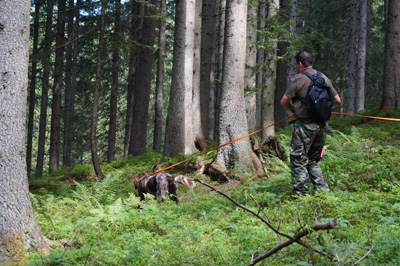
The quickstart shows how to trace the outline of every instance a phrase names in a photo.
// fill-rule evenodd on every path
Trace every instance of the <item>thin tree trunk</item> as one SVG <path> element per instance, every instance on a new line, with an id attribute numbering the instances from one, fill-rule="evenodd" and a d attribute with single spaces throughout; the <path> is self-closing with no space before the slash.
<path id="1" fill-rule="evenodd" d="M 139 1 L 135 0 L 131 0 L 132 10 L 131 18 L 130 39 L 130 51 L 129 68 L 128 81 L 127 106 L 125 128 L 124 151 L 124 157 L 128 156 L 131 138 L 133 119 L 134 92 L 136 81 L 137 60 L 138 60 L 137 44 L 139 41 L 141 35 L 143 22 L 143 5 Z"/>
<path id="2" fill-rule="evenodd" d="M 257 110 L 256 99 L 257 94 L 255 90 L 256 86 L 256 79 L 255 70 L 257 59 L 257 51 L 256 47 L 257 37 L 257 18 L 258 2 L 253 2 L 249 4 L 247 19 L 247 43 L 245 77 L 245 105 L 248 128 L 250 132 L 254 132 L 257 128 Z"/>
<path id="3" fill-rule="evenodd" d="M 82 164 L 84 163 L 83 159 L 84 147 L 84 142 L 86 135 L 85 133 L 87 129 L 87 124 L 83 116 L 81 120 L 81 128 L 82 136 L 80 137 L 79 144 L 80 149 L 79 152 L 80 164 Z M 81 114 L 86 114 L 85 107 L 86 109 L 86 103 L 85 105 L 86 99 L 86 83 L 84 79 L 82 83 L 83 83 L 81 97 Z M 85 62 L 83 66 L 85 67 Z"/>
<path id="4" fill-rule="evenodd" d="M 72 86 L 72 75 L 73 53 L 73 40 L 75 39 L 74 32 L 74 18 L 75 14 L 74 9 L 74 0 L 69 0 L 67 19 L 68 26 L 67 27 L 68 40 L 66 48 L 66 62 L 65 79 L 64 114 L 64 131 L 63 154 L 63 166 L 71 166 L 71 156 L 72 134 L 72 122 L 73 122 L 71 118 L 73 111 L 71 103 L 74 96 Z"/>
<path id="5" fill-rule="evenodd" d="M 266 73 L 264 77 L 264 84 L 262 89 L 261 106 L 261 127 L 263 128 L 268 126 L 274 123 L 274 110 L 275 88 L 276 84 L 277 58 L 277 43 L 273 41 L 270 44 L 270 50 L 266 53 L 264 65 L 265 65 Z M 268 18 L 273 18 L 277 16 L 278 12 L 279 4 L 279 0 L 270 0 L 268 8 Z M 262 141 L 266 141 L 270 138 L 275 136 L 275 127 L 270 127 L 262 131 Z"/>
<path id="6" fill-rule="evenodd" d="M 161 15 L 159 31 L 159 44 L 157 69 L 156 88 L 155 116 L 154 125 L 154 132 L 153 149 L 158 152 L 161 151 L 162 134 L 163 116 L 163 94 L 164 88 L 163 84 L 164 78 L 165 51 L 166 47 L 166 41 L 165 37 L 166 27 L 166 21 L 167 9 L 166 0 L 161 0 L 160 3 Z"/>
<path id="7" fill-rule="evenodd" d="M 287 111 L 280 106 L 280 101 L 288 87 L 290 81 L 294 74 L 294 67 L 293 56 L 287 55 L 290 44 L 288 41 L 284 43 L 280 42 L 278 44 L 278 58 L 285 55 L 289 56 L 287 60 L 279 60 L 277 63 L 277 76 L 275 94 L 274 109 L 274 113 L 275 121 L 279 121 L 290 115 Z M 296 0 L 281 0 L 281 18 L 290 23 L 290 30 L 294 36 L 296 29 L 296 23 L 295 25 L 296 17 Z M 277 125 L 280 127 L 285 127 L 287 124 L 282 123 Z"/>
<path id="8" fill-rule="evenodd" d="M 38 49 L 39 25 L 39 19 L 41 3 L 41 0 L 35 0 L 35 8 L 34 23 L 33 46 L 32 57 L 31 76 L 30 81 L 29 104 L 28 128 L 27 145 L 27 152 L 26 159 L 28 178 L 31 174 L 32 156 L 32 150 L 33 128 L 35 106 L 36 92 L 35 94 L 36 85 L 37 71 Z"/>
<path id="9" fill-rule="evenodd" d="M 44 159 L 46 136 L 45 138 L 46 132 L 47 118 L 48 96 L 49 87 L 50 67 L 51 46 L 52 42 L 52 28 L 53 6 L 53 0 L 48 0 L 46 10 L 47 14 L 46 23 L 46 29 L 43 49 L 44 55 L 42 86 L 41 104 L 40 111 L 40 121 L 39 132 L 38 149 L 36 169 L 36 176 L 40 176 L 43 172 Z"/>
<path id="10" fill-rule="evenodd" d="M 261 111 L 262 99 L 261 101 L 263 84 L 264 79 L 263 76 L 264 68 L 265 52 L 264 48 L 265 36 L 264 38 L 265 32 L 265 21 L 267 9 L 265 1 L 259 3 L 258 16 L 258 29 L 257 42 L 260 47 L 257 51 L 257 59 L 256 86 L 257 90 L 256 99 L 256 119 L 258 124 L 261 125 L 262 121 L 261 122 L 262 116 Z"/>
<path id="11" fill-rule="evenodd" d="M 216 38 L 216 0 L 203 0 L 201 31 L 201 46 L 200 87 L 202 92 L 201 95 L 201 115 L 203 131 L 208 139 L 214 139 L 214 126 L 214 116 L 213 112 L 214 106 L 214 97 L 209 97 L 214 95 L 214 59 L 215 48 L 214 46 Z"/>
<path id="12" fill-rule="evenodd" d="M 355 101 L 356 87 L 357 81 L 356 83 L 357 67 L 357 27 L 358 23 L 357 16 L 357 0 L 350 0 L 350 17 L 349 28 L 348 45 L 349 49 L 348 60 L 348 77 L 346 94 L 345 103 L 345 108 L 347 113 L 354 113 L 355 109 Z"/>
<path id="13" fill-rule="evenodd" d="M 97 138 L 96 136 L 97 132 L 98 112 L 98 108 L 99 96 L 101 88 L 102 60 L 103 49 L 104 43 L 104 38 L 105 16 L 106 0 L 101 0 L 101 17 L 99 42 L 98 49 L 97 62 L 96 83 L 95 92 L 94 90 L 93 109 L 91 123 L 91 149 L 92 161 L 96 175 L 103 179 L 104 175 L 100 167 L 99 159 L 97 153 Z"/>
<path id="14" fill-rule="evenodd" d="M 215 119 L 215 124 L 214 128 L 215 130 L 214 135 L 216 136 L 213 138 L 219 142 L 218 138 L 219 134 L 218 117 L 219 117 L 220 109 L 219 101 L 220 97 L 220 93 L 222 84 L 223 66 L 224 56 L 223 57 L 224 52 L 225 36 L 225 30 L 226 4 L 226 0 L 220 0 L 219 19 L 219 29 L 218 57 L 217 62 L 218 60 L 218 65 L 217 80 L 215 90 L 215 109 L 214 107 L 215 113 L 215 117 L 218 119 Z"/>
<path id="15" fill-rule="evenodd" d="M 202 113 L 202 101 L 205 97 L 202 94 L 206 95 L 207 101 L 208 102 L 209 93 L 201 88 L 201 54 L 202 20 L 202 0 L 196 0 L 195 14 L 194 41 L 193 69 L 193 102 L 192 106 L 193 114 L 193 130 L 196 146 L 200 150 L 205 150 L 208 145 L 205 128 L 202 124 L 203 121 L 202 116 L 207 115 L 208 109 L 206 114 Z"/>
<path id="16" fill-rule="evenodd" d="M 139 155 L 146 152 L 147 136 L 147 128 L 149 108 L 151 84 L 152 78 L 153 53 L 155 37 L 155 27 L 154 20 L 156 0 L 151 0 L 145 4 L 145 17 L 143 23 L 142 37 L 140 41 L 139 58 L 136 82 L 134 92 L 133 120 L 131 138 L 129 149 L 129 154 L 135 155 Z"/>
<path id="17" fill-rule="evenodd" d="M 30 0 L 22 1 L 3 1 L 0 6 L 0 52 L 0 85 L 1 89 L 0 98 L 0 115 L 1 119 L 0 136 L 0 235 L 0 265 L 20 265 L 22 260 L 27 262 L 30 251 L 48 252 L 49 248 L 35 219 L 30 199 L 26 166 L 25 132 L 28 74 L 29 50 L 29 30 Z"/>
<path id="18" fill-rule="evenodd" d="M 380 111 L 386 113 L 390 111 L 392 107 L 400 108 L 400 75 L 398 69 L 400 62 L 400 14 L 400 0 L 389 0 L 385 2 L 387 15 L 386 16 L 386 26 L 385 49 L 385 65 L 383 83 L 384 83 L 383 96 Z"/>
<path id="19" fill-rule="evenodd" d="M 63 82 L 64 49 L 65 39 L 64 41 L 64 36 L 66 0 L 59 0 L 58 3 L 57 35 L 56 48 L 56 57 L 55 61 L 54 82 L 53 90 L 52 109 L 51 128 L 50 147 L 50 159 L 49 166 L 50 170 L 55 171 L 59 169 L 60 141 L 61 108 L 61 101 Z"/>
<path id="20" fill-rule="evenodd" d="M 365 81 L 366 67 L 366 58 L 367 36 L 367 11 L 368 9 L 367 4 L 368 0 L 360 0 L 360 28 L 359 32 L 358 53 L 357 79 L 356 107 L 357 112 L 365 108 L 365 95 L 366 85 Z"/>
<path id="21" fill-rule="evenodd" d="M 120 60 L 119 50 L 121 34 L 120 27 L 121 29 L 121 0 L 115 0 L 115 16 L 114 33 L 113 56 L 112 62 L 113 66 L 112 69 L 112 83 L 111 87 L 110 110 L 110 118 L 109 129 L 108 144 L 107 161 L 111 163 L 114 159 L 115 154 L 116 132 L 117 115 L 118 93 L 118 86 L 119 82 L 118 80 L 119 76 Z"/>
<path id="22" fill-rule="evenodd" d="M 76 38 L 75 42 L 74 40 L 73 55 L 73 59 L 71 67 L 72 68 L 71 75 L 72 73 L 71 80 L 72 78 L 71 87 L 71 93 L 72 97 L 70 99 L 70 111 L 71 109 L 70 116 L 71 124 L 70 131 L 71 131 L 68 139 L 69 140 L 67 141 L 72 143 L 67 145 L 68 148 L 66 152 L 71 158 L 74 127 L 75 104 L 75 96 L 77 85 L 77 66 L 78 54 L 79 40 L 78 35 L 79 37 L 80 19 L 80 12 L 81 0 L 76 0 L 75 14 L 75 18 L 74 35 Z M 71 163 L 72 165 L 72 160 Z"/>

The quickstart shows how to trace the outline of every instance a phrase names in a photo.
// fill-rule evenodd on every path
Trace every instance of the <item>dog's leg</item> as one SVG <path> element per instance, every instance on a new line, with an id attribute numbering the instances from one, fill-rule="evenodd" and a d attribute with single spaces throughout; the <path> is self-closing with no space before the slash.
<path id="1" fill-rule="evenodd" d="M 170 199 L 176 202 L 177 205 L 179 203 L 177 195 L 178 187 L 174 180 L 172 180 L 174 179 L 170 180 L 168 188 L 169 196 Z"/>

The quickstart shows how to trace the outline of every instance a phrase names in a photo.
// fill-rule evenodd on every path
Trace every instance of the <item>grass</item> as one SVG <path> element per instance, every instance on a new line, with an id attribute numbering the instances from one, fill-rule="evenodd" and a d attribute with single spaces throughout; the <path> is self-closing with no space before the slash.
<path id="1" fill-rule="evenodd" d="M 90 166 L 79 166 L 61 171 L 31 182 L 31 196 L 37 220 L 45 236 L 51 240 L 52 252 L 46 256 L 31 252 L 30 265 L 247 265 L 252 256 L 278 245 L 282 240 L 257 218 L 245 212 L 228 200 L 200 184 L 193 190 L 179 187 L 180 205 L 168 201 L 160 203 L 150 197 L 142 204 L 135 195 L 135 189 L 130 179 L 132 175 L 141 172 L 151 172 L 153 164 L 159 161 L 161 154 L 151 152 L 138 157 L 129 157 L 102 166 L 107 178 L 100 181 L 95 178 Z M 211 182 L 206 176 L 197 176 L 227 194 L 246 207 L 267 216 L 271 223 L 281 231 L 291 235 L 308 226 L 335 219 L 338 225 L 334 230 L 314 232 L 303 239 L 314 248 L 333 255 L 334 261 L 297 244 L 289 245 L 258 265 L 351 265 L 361 259 L 357 265 L 395 265 L 400 259 L 400 159 L 400 123 L 334 117 L 331 122 L 331 132 L 327 140 L 328 147 L 321 165 L 330 187 L 330 192 L 296 199 L 291 198 L 291 179 L 288 163 L 271 157 L 267 166 L 269 171 L 268 177 L 258 178 L 251 175 L 241 181 L 222 183 Z M 286 149 L 290 141 L 290 128 L 277 134 Z M 262 206 L 264 213 L 257 207 L 252 197 Z"/>

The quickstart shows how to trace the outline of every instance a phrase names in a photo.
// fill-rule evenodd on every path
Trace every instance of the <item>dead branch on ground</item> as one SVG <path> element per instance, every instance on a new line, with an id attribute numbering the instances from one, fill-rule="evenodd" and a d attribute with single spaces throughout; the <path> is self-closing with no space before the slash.
<path id="1" fill-rule="evenodd" d="M 315 224 L 301 231 L 293 236 L 284 233 L 275 228 L 271 223 L 252 210 L 242 205 L 226 194 L 201 180 L 194 178 L 193 180 L 209 188 L 228 199 L 236 205 L 259 219 L 264 223 L 272 230 L 277 234 L 286 237 L 288 239 L 267 252 L 264 252 L 259 256 L 253 259 L 252 260 L 249 265 L 254 265 L 258 262 L 270 256 L 285 247 L 295 242 L 322 255 L 327 257 L 332 260 L 335 258 L 330 254 L 328 254 L 313 247 L 302 241 L 301 242 L 301 238 L 309 234 L 313 231 L 333 229 L 336 225 L 336 221 L 332 220 L 328 223 Z"/>

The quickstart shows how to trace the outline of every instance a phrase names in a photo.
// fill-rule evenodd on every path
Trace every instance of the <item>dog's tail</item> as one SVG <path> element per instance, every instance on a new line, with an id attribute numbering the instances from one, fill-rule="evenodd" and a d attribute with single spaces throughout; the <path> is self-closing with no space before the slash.
<path id="1" fill-rule="evenodd" d="M 188 178 L 182 175 L 181 175 L 174 177 L 175 182 L 176 182 L 183 185 L 187 186 L 187 187 L 192 189 L 196 186 L 195 182 L 192 178 Z"/>

